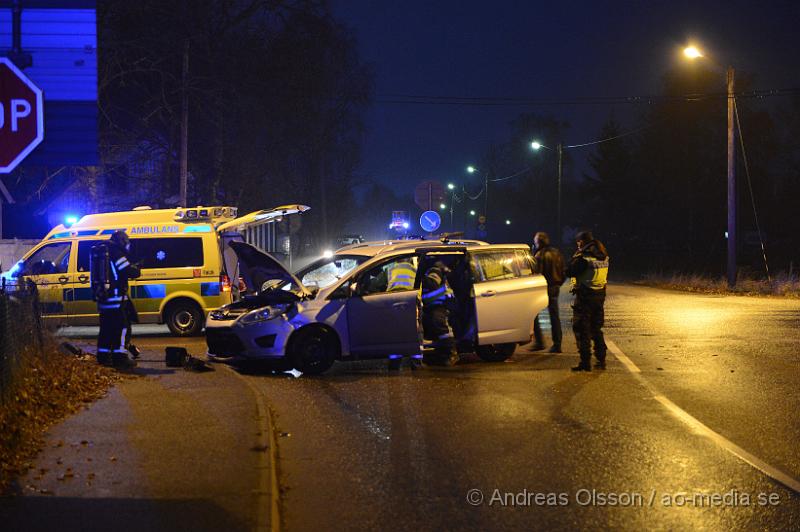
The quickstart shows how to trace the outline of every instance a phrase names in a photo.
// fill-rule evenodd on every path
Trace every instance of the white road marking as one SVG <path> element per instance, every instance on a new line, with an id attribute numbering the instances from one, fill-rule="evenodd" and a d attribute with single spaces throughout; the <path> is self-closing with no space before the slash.
<path id="1" fill-rule="evenodd" d="M 612 353 L 616 356 L 616 358 L 622 362 L 631 373 L 637 374 L 641 373 L 641 370 L 618 348 L 614 342 L 606 338 L 606 342 L 607 346 Z"/>
<path id="2" fill-rule="evenodd" d="M 279 499 L 280 495 L 277 471 L 277 445 L 271 411 L 267 405 L 263 396 L 254 384 L 238 372 L 223 363 L 222 366 L 235 375 L 249 387 L 256 399 L 257 412 L 259 431 L 256 444 L 259 449 L 269 448 L 269 455 L 264 452 L 259 452 L 259 485 L 256 494 L 257 505 L 256 524 L 255 529 L 259 531 L 279 532 L 281 523 Z M 270 511 L 269 520 L 266 511 L 269 505 Z M 269 477 L 265 474 L 267 469 L 269 470 Z M 270 501 L 266 501 L 269 494 Z"/>
<path id="3" fill-rule="evenodd" d="M 615 356 L 652 395 L 654 399 L 664 406 L 673 416 L 692 429 L 695 433 L 706 437 L 722 448 L 774 480 L 797 493 L 800 494 L 800 481 L 747 451 L 713 430 L 681 408 L 662 394 L 649 382 L 641 375 L 641 371 L 630 358 L 628 358 L 616 344 L 606 338 L 606 343 L 609 349 Z"/>

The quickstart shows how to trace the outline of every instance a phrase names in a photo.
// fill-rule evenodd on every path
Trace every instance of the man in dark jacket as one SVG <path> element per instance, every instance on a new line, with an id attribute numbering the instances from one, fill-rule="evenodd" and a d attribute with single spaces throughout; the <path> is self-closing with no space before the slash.
<path id="1" fill-rule="evenodd" d="M 135 366 L 135 362 L 130 356 L 128 349 L 129 343 L 131 314 L 135 311 L 128 295 L 128 280 L 139 277 L 141 272 L 138 266 L 130 261 L 128 254 L 130 247 L 129 238 L 122 229 L 112 235 L 107 243 L 98 244 L 92 251 L 92 260 L 101 263 L 92 265 L 93 286 L 100 319 L 100 330 L 98 335 L 97 350 L 98 362 L 105 365 L 112 364 L 116 367 L 127 368 Z"/>
<path id="2" fill-rule="evenodd" d="M 549 236 L 544 232 L 537 232 L 534 238 L 534 243 L 536 267 L 536 272 L 542 274 L 547 281 L 548 303 L 548 311 L 550 319 L 553 345 L 548 352 L 552 353 L 561 353 L 562 334 L 558 302 L 559 302 L 560 288 L 565 279 L 565 266 L 563 256 L 558 249 L 550 245 Z M 543 336 L 538 315 L 537 315 L 534 322 L 534 331 L 535 342 L 530 351 L 539 351 L 544 349 Z"/>
<path id="3" fill-rule="evenodd" d="M 571 277 L 572 291 L 575 296 L 573 307 L 573 327 L 580 356 L 580 364 L 571 370 L 575 371 L 591 371 L 591 344 L 594 343 L 594 354 L 597 360 L 595 367 L 604 370 L 607 349 L 602 330 L 604 319 L 604 306 L 609 260 L 608 254 L 604 245 L 593 237 L 592 232 L 582 231 L 576 235 L 577 250 L 571 260 L 567 269 L 567 276 Z"/>

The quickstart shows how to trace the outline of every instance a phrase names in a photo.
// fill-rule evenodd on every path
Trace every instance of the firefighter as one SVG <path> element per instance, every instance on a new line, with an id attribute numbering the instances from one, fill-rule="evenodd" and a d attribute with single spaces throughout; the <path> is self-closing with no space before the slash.
<path id="1" fill-rule="evenodd" d="M 594 354 L 597 360 L 595 368 L 604 370 L 607 350 L 602 330 L 604 319 L 604 308 L 609 260 L 608 254 L 604 245 L 593 237 L 590 231 L 581 231 L 576 236 L 577 250 L 569 263 L 566 274 L 571 278 L 572 292 L 575 296 L 573 307 L 573 328 L 580 356 L 580 364 L 571 370 L 575 371 L 591 371 L 592 342 L 594 345 Z"/>
<path id="2" fill-rule="evenodd" d="M 427 270 L 422 282 L 423 326 L 425 338 L 434 342 L 436 362 L 447 365 L 454 365 L 458 360 L 455 338 L 450 323 L 450 307 L 454 300 L 454 294 L 447 281 L 447 275 L 451 270 L 441 261 L 437 261 L 432 267 Z"/>
<path id="3" fill-rule="evenodd" d="M 91 259 L 92 283 L 100 317 L 100 328 L 97 345 L 97 357 L 99 364 L 112 365 L 119 368 L 130 368 L 136 365 L 128 349 L 130 345 L 130 319 L 136 315 L 128 294 L 128 280 L 139 277 L 141 272 L 137 264 L 132 263 L 128 255 L 130 248 L 129 238 L 122 229 L 112 234 L 108 242 L 97 245 L 92 250 Z"/>

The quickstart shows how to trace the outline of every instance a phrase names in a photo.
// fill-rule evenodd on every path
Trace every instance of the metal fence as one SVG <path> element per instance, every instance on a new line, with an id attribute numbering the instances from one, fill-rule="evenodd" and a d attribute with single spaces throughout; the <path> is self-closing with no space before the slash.
<path id="1" fill-rule="evenodd" d="M 20 375 L 20 370 L 26 356 L 44 356 L 43 344 L 44 340 L 38 294 L 34 283 L 29 283 L 18 286 L 14 284 L 7 284 L 5 278 L 0 285 L 0 404 L 5 403 L 12 394 Z"/>

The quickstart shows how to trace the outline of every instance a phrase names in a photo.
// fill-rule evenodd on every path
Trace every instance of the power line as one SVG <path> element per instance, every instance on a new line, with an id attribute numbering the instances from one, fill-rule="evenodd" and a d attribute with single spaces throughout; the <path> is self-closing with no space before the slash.
<path id="1" fill-rule="evenodd" d="M 717 99 L 727 99 L 727 92 L 714 92 L 712 93 L 692 93 L 680 95 L 618 96 L 593 96 L 562 99 L 546 99 L 502 97 L 426 95 L 390 94 L 379 94 L 373 102 L 381 104 L 394 104 L 464 106 L 545 106 L 558 105 L 643 104 L 648 105 L 660 102 L 693 102 Z M 736 98 L 757 98 L 761 99 L 769 97 L 800 95 L 800 88 L 781 88 L 744 91 L 735 94 Z"/>

